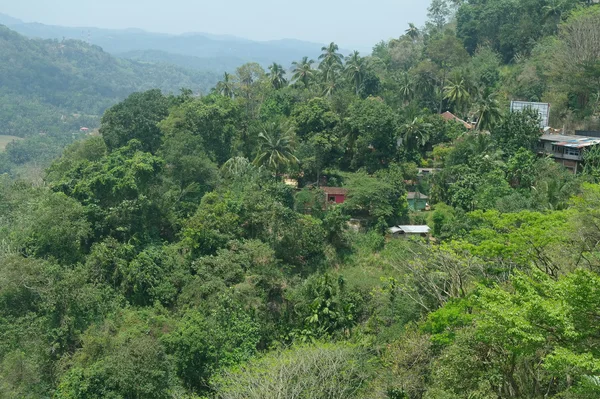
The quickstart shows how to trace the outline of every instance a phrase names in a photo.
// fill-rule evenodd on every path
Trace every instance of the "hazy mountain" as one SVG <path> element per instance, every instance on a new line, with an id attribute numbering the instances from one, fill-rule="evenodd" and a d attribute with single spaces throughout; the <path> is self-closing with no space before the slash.
<path id="1" fill-rule="evenodd" d="M 4 23 L 12 29 L 26 36 L 47 39 L 75 39 L 82 40 L 101 47 L 106 51 L 115 55 L 147 61 L 154 61 L 158 60 L 199 69 L 208 69 L 220 72 L 233 69 L 246 62 L 257 62 L 265 66 L 276 61 L 287 68 L 293 61 L 300 59 L 304 56 L 317 57 L 323 44 L 288 39 L 260 42 L 227 35 L 215 35 L 203 33 L 190 33 L 175 35 L 148 32 L 138 29 L 115 30 L 85 27 L 65 27 L 25 22 L 0 14 L 0 23 Z M 195 57 L 199 59 L 184 58 L 176 56 Z"/>
<path id="2" fill-rule="evenodd" d="M 186 55 L 170 53 L 165 51 L 157 50 L 136 50 L 119 54 L 120 57 L 142 62 L 163 63 L 168 63 L 187 68 L 217 72 L 229 71 L 233 71 L 245 62 L 243 58 L 231 56 L 217 56 L 209 58 L 204 58 Z"/>
<path id="3" fill-rule="evenodd" d="M 93 127 L 106 108 L 123 99 L 132 92 L 158 88 L 166 92 L 178 92 L 183 86 L 197 92 L 207 92 L 218 81 L 216 73 L 195 71 L 167 64 L 151 64 L 116 58 L 105 52 L 99 47 L 75 40 L 53 40 L 29 39 L 0 24 L 0 134 L 24 136 L 41 131 L 61 129 L 68 130 L 81 125 Z"/>

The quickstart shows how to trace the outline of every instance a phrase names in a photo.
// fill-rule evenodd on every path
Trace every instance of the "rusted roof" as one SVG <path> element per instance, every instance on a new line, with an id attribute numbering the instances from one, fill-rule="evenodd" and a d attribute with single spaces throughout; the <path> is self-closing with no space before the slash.
<path id="1" fill-rule="evenodd" d="M 327 195 L 347 195 L 348 191 L 347 189 L 339 187 L 327 187 L 321 186 L 320 189 L 324 191 Z"/>
<path id="2" fill-rule="evenodd" d="M 564 147 L 577 148 L 582 148 L 586 147 L 600 144 L 600 138 L 584 136 L 577 136 L 575 135 L 571 136 L 567 135 L 549 134 L 545 134 L 541 136 L 540 140 L 552 142 L 553 145 Z"/>

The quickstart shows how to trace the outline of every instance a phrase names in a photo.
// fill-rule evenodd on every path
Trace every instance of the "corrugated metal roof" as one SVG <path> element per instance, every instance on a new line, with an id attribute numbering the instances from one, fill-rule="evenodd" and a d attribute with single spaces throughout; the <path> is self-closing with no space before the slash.
<path id="1" fill-rule="evenodd" d="M 594 145 L 600 144 L 600 138 L 584 136 L 573 136 L 554 134 L 545 134 L 541 136 L 541 140 L 553 142 L 551 144 L 563 147 L 578 148 L 582 148 Z"/>
<path id="2" fill-rule="evenodd" d="M 401 232 L 405 233 L 406 234 L 427 234 L 430 232 L 430 228 L 426 225 L 405 225 L 403 226 L 395 226 L 389 229 L 392 234 L 395 234 Z"/>

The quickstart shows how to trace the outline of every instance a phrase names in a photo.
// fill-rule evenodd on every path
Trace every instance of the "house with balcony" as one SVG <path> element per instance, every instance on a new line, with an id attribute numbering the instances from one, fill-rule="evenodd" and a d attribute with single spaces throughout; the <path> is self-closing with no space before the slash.
<path id="1" fill-rule="evenodd" d="M 538 145 L 538 154 L 545 155 L 553 157 L 556 162 L 561 164 L 573 173 L 577 173 L 583 164 L 585 151 L 593 146 L 600 145 L 600 138 L 596 137 L 573 135 L 549 134 L 545 134 L 540 137 Z"/>

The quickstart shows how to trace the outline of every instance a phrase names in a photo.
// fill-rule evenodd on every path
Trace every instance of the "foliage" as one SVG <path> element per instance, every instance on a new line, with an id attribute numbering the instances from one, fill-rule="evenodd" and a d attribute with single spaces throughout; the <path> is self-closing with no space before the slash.
<path id="1" fill-rule="evenodd" d="M 341 345 L 330 345 L 303 346 L 276 352 L 266 357 L 239 368 L 226 371 L 221 378 L 215 380 L 216 397 L 226 399 L 242 398 L 289 397 L 312 399 L 325 398 L 356 398 L 364 378 L 357 360 L 358 350 Z"/>
<path id="2" fill-rule="evenodd" d="M 598 124 L 597 7 L 580 1 L 524 0 L 434 0 L 429 6 L 429 22 L 400 29 L 402 36 L 378 43 L 371 54 L 342 54 L 336 42 L 323 47 L 318 64 L 307 56 L 289 65 L 248 63 L 225 75 L 208 96 L 194 96 L 197 91 L 176 69 L 114 60 L 95 47 L 80 42 L 25 40 L 0 27 L 0 48 L 10 61 L 0 63 L 0 117 L 9 133 L 27 138 L 7 144 L 0 156 L 0 360 L 0 398 L 284 398 L 439 399 L 597 398 L 600 369 L 598 318 L 600 195 L 596 149 L 584 152 L 584 166 L 575 175 L 554 160 L 537 154 L 540 130 L 537 112 L 507 112 L 509 100 L 521 99 L 552 102 L 552 125 L 594 130 Z M 432 236 L 389 235 L 390 227 L 412 223 L 429 224 Z M 432 210 L 408 213 L 407 191 L 423 193 Z M 173 96 L 155 89 L 126 96 L 134 89 L 152 89 L 161 79 L 161 89 L 177 83 L 190 87 Z M 341 204 L 333 204 L 325 198 L 326 186 L 346 193 Z M 446 109 L 463 120 L 447 120 Z"/>

